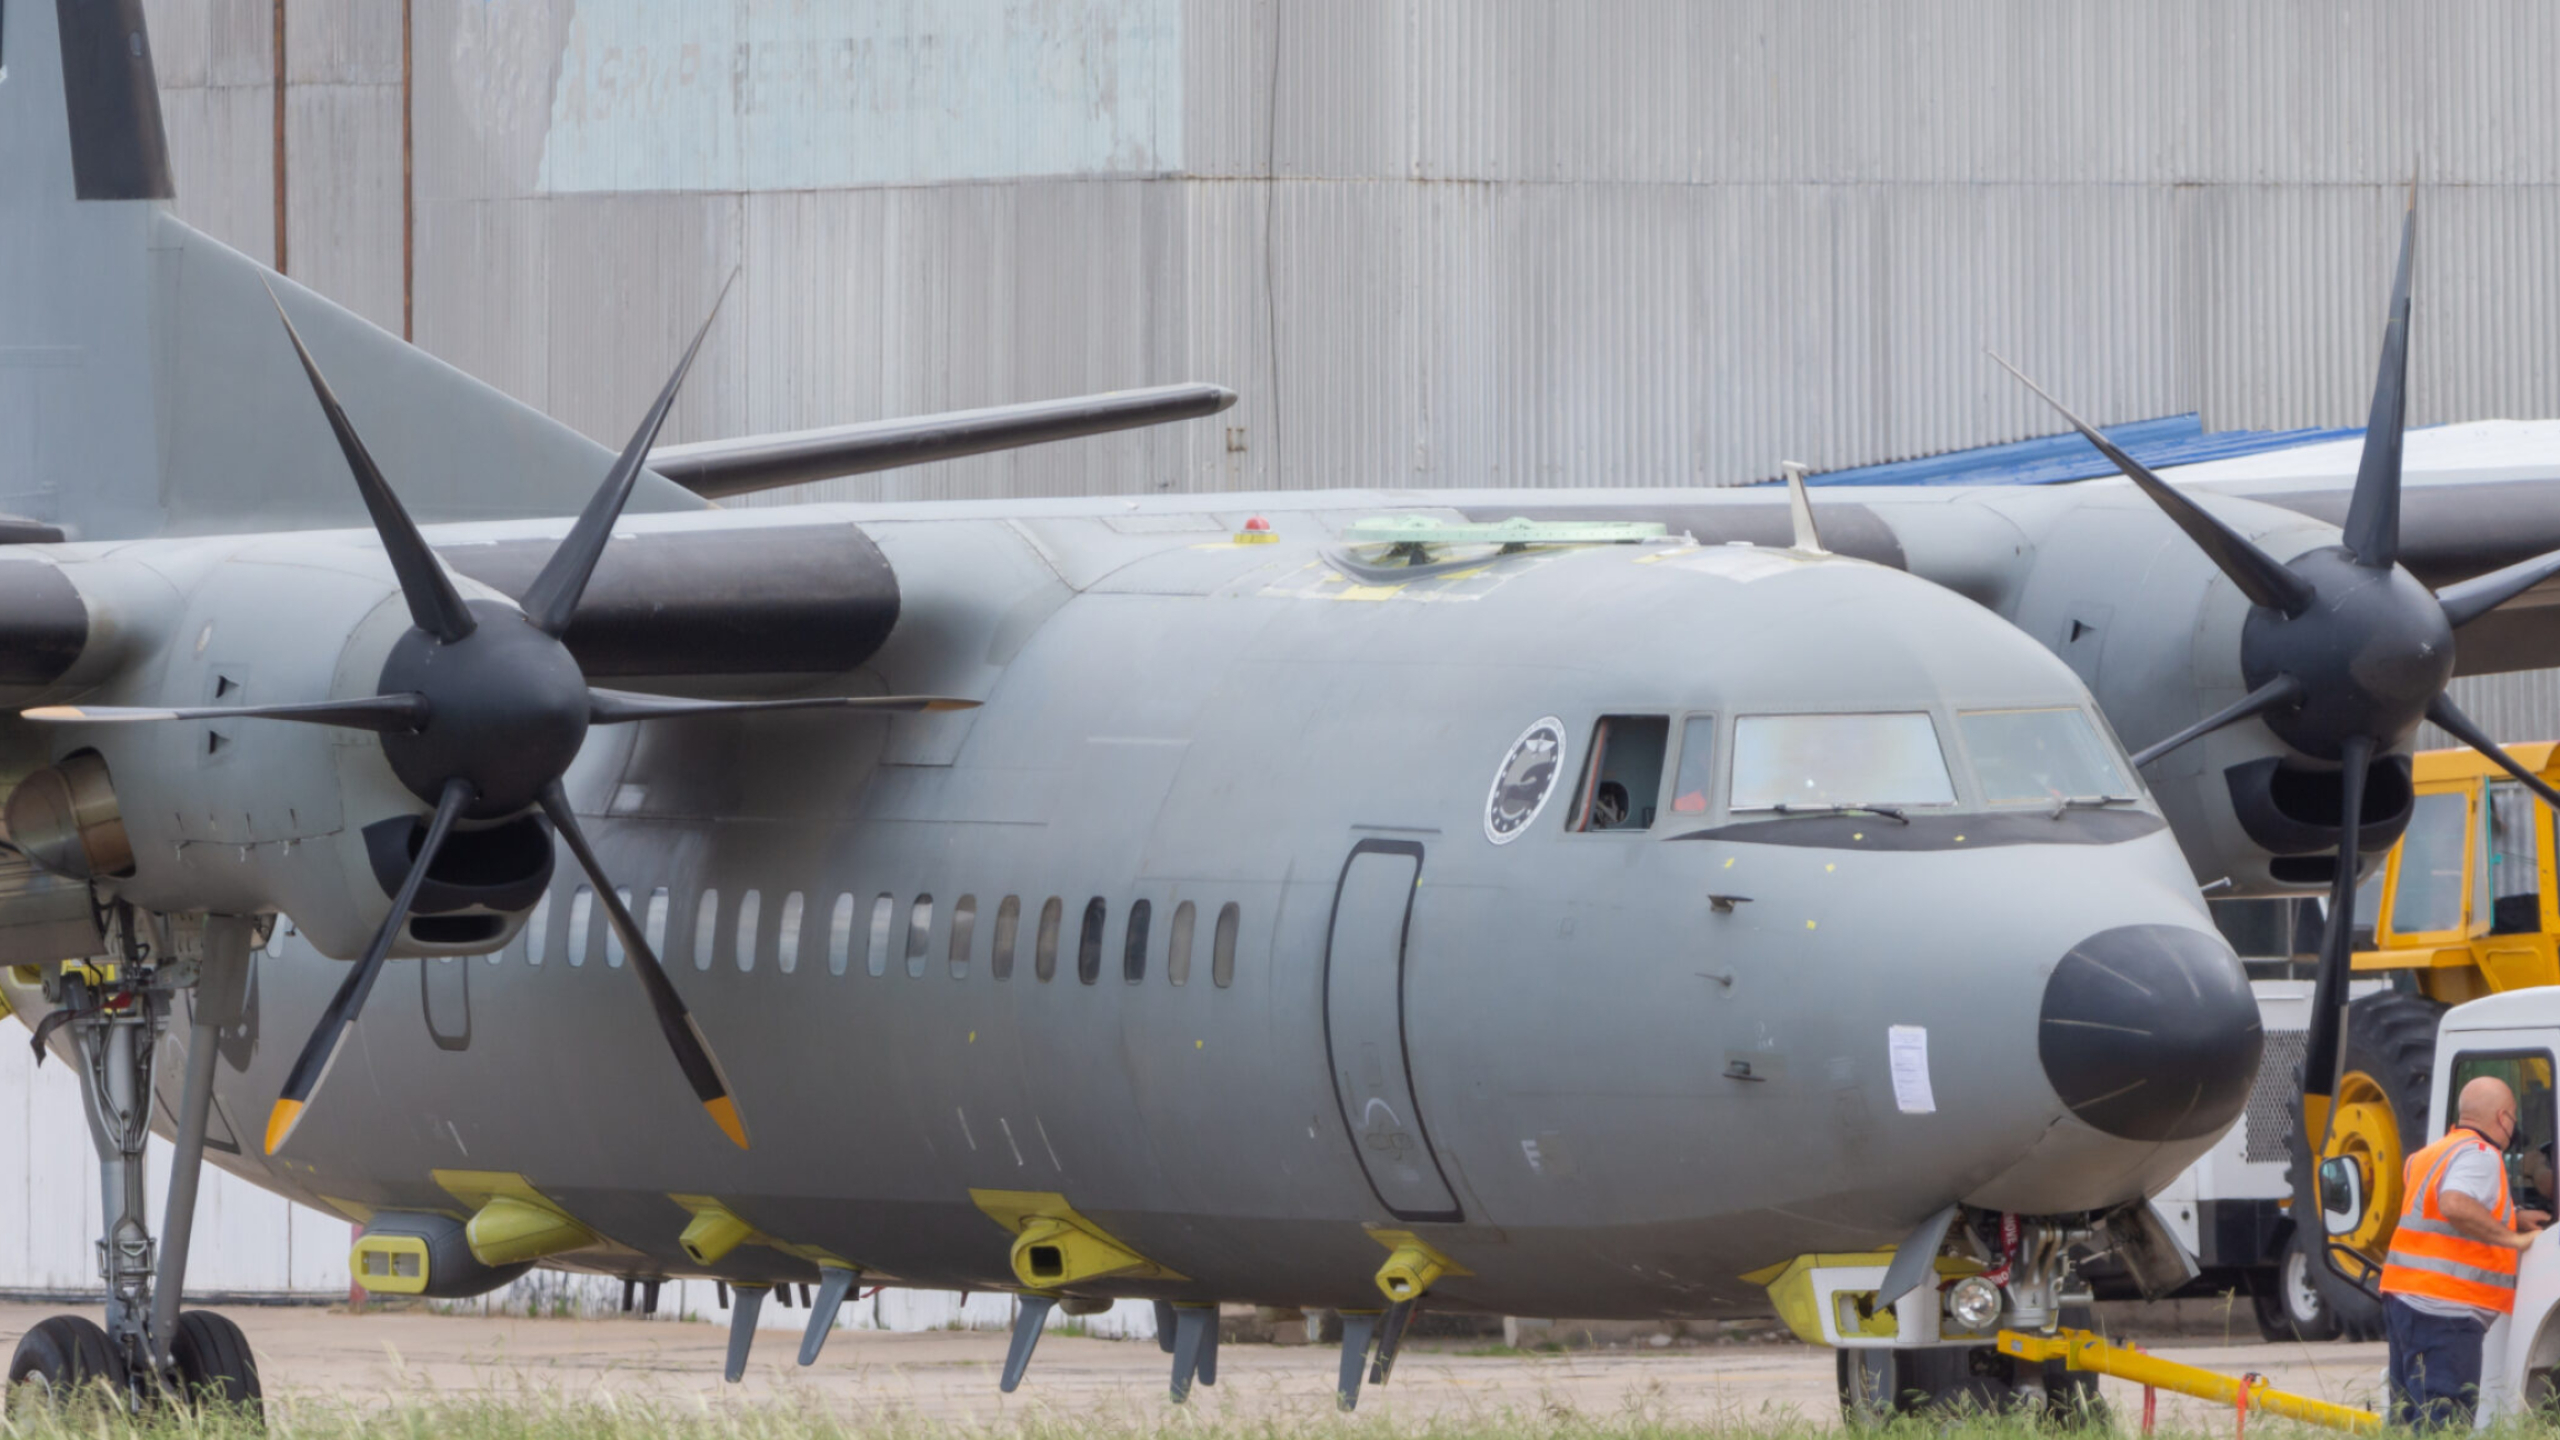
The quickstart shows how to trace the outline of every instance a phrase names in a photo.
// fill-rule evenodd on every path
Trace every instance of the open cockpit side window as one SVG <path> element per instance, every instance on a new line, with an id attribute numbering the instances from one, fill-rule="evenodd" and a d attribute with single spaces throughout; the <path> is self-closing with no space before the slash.
<path id="1" fill-rule="evenodd" d="M 1568 829 L 1575 832 L 1647 830 L 1653 824 L 1658 806 L 1669 731 L 1667 715 L 1611 715 L 1597 720 L 1576 803 L 1568 813 Z"/>

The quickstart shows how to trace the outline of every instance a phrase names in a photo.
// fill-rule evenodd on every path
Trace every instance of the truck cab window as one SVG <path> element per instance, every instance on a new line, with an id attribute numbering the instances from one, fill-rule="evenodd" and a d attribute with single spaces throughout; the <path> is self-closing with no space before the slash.
<path id="1" fill-rule="evenodd" d="M 2466 836 L 2468 813 L 2467 796 L 2458 791 L 2419 795 L 2400 848 L 2388 922 L 2391 934 L 2408 935 L 2458 932 L 2463 928 Z"/>
<path id="2" fill-rule="evenodd" d="M 2540 803 L 2519 782 L 2498 780 L 2488 786 L 2484 819 L 2487 831 L 2483 848 L 2487 895 L 2491 895 L 2490 932 L 2494 934 L 2531 934 L 2540 931 L 2541 893 L 2539 858 L 2542 823 Z"/>
<path id="3" fill-rule="evenodd" d="M 1569 828 L 1575 832 L 1648 830 L 1654 820 L 1659 797 L 1668 736 L 1667 716 L 1620 715 L 1602 717 L 1597 721 L 1576 804 L 1568 814 Z"/>
<path id="4" fill-rule="evenodd" d="M 2518 1118 L 2515 1132 L 2504 1153 L 2511 1199 L 2517 1207 L 2551 1212 L 2560 1193 L 2554 1174 L 2555 1127 L 2552 1056 L 2546 1052 L 2465 1052 L 2457 1056 L 2445 1101 L 2449 1110 L 2470 1080 L 2486 1075 L 2502 1080 L 2516 1096 Z"/>

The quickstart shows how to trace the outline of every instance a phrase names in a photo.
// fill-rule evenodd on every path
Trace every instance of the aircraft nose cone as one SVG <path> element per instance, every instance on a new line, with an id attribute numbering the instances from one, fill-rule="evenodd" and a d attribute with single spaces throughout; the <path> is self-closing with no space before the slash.
<path id="1" fill-rule="evenodd" d="M 2186 1140 L 2218 1131 L 2242 1111 L 2259 1065 L 2263 1043 L 2259 1012 L 2235 953 L 2214 934 L 2169 925 L 2134 925 L 2098 932 L 2073 947 L 2055 968 L 2044 991 L 2039 1038 L 2040 1061 L 2054 1089 L 2074 1114 L 2103 1133 L 2139 1142 Z"/>

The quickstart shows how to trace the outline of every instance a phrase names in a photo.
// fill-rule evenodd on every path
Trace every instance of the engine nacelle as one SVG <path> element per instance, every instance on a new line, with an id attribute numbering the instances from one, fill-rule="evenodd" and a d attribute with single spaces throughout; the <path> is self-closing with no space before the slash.
<path id="1" fill-rule="evenodd" d="M 423 834 L 425 806 L 392 772 L 377 736 L 365 731 L 247 717 L 46 726 L 53 761 L 23 778 L 9 800 L 8 819 L 31 859 L 149 911 L 287 914 L 322 953 L 351 958 L 367 945 Z M 298 702 L 376 694 L 390 647 L 409 629 L 409 614 L 370 536 L 316 535 L 155 546 L 149 571 L 114 553 L 50 566 L 84 602 L 87 643 L 39 697 L 105 705 L 185 708 Z M 478 954 L 504 944 L 549 883 L 553 861 L 548 827 L 528 814 L 459 828 L 440 854 L 393 955 Z"/>
<path id="2" fill-rule="evenodd" d="M 2013 516 L 2035 531 L 2035 565 L 2007 607 L 2011 620 L 2057 653 L 2081 676 L 2130 751 L 2168 737 L 2249 694 L 2241 659 L 2242 631 L 2252 605 L 2189 538 L 2128 484 L 2052 496 L 2049 510 L 2023 504 Z M 2230 882 L 2218 896 L 2283 895 L 2327 890 L 2341 833 L 2342 777 L 2339 765 L 2297 752 L 2260 721 L 2250 719 L 2186 745 L 2146 767 L 2144 775 L 2175 831 L 2199 883 Z M 2409 754 L 2413 737 L 2404 737 L 2369 766 L 2359 843 L 2365 865 L 2375 864 L 2403 832 L 2414 806 Z M 2337 542 L 2337 530 L 2293 512 L 2248 501 L 2215 500 L 2214 511 L 2280 560 Z"/>

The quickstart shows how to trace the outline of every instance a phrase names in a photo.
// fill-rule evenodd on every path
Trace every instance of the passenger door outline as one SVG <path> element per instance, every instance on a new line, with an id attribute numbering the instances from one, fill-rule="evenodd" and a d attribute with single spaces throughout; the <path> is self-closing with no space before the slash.
<path id="1" fill-rule="evenodd" d="M 1375 1199 L 1396 1218 L 1407 1221 L 1456 1223 L 1464 1214 L 1428 1134 L 1413 1083 L 1405 1000 L 1409 965 L 1413 897 L 1424 862 L 1424 848 L 1419 842 L 1369 838 L 1354 844 L 1338 876 L 1328 920 L 1323 979 L 1325 1034 L 1328 1065 L 1346 1135 Z M 1357 1024 L 1358 988 L 1377 989 L 1380 976 L 1337 975 L 1344 898 L 1364 857 L 1376 857 L 1399 874 L 1404 898 L 1395 929 L 1391 993 L 1394 1001 L 1391 1027 L 1372 1014 L 1365 1024 Z M 1423 1163 L 1408 1165 L 1405 1176 L 1389 1170 L 1384 1184 L 1375 1158 L 1408 1135 Z M 1376 1071 L 1365 1088 L 1349 1063 L 1365 1057 L 1344 1053 L 1357 1042 Z M 1392 1036 L 1391 1067 L 1377 1049 Z M 1401 1129 L 1381 1128 L 1383 1121 L 1400 1122 Z M 1410 869 L 1386 857 L 1402 857 Z"/>

